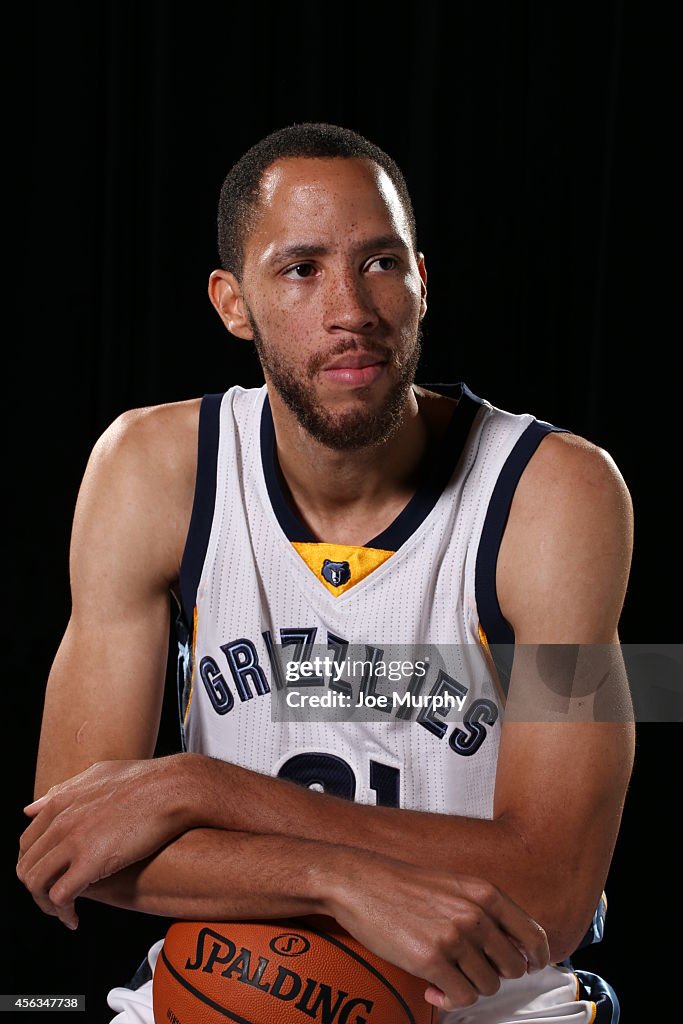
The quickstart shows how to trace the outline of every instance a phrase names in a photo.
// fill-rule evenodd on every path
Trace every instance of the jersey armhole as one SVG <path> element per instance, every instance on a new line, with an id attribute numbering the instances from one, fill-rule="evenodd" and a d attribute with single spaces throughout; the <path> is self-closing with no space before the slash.
<path id="1" fill-rule="evenodd" d="M 496 585 L 496 574 L 499 551 L 515 491 L 524 470 L 544 437 L 553 432 L 571 432 L 566 428 L 557 426 L 541 420 L 533 420 L 521 435 L 504 463 L 493 490 L 480 537 L 475 567 L 475 597 L 480 626 L 497 669 L 501 686 L 506 694 L 512 665 L 512 655 L 515 637 L 513 628 L 503 615 L 498 599 Z"/>
<path id="2" fill-rule="evenodd" d="M 197 467 L 192 512 L 180 567 L 179 584 L 181 603 L 181 612 L 188 630 L 192 630 L 197 594 L 210 537 L 215 505 L 219 438 L 220 410 L 224 393 L 204 395 L 200 405 L 198 435 Z"/>

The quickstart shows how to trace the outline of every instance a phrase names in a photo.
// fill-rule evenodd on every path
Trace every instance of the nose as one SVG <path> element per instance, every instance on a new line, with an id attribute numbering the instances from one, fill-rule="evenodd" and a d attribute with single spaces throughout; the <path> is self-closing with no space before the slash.
<path id="1" fill-rule="evenodd" d="M 373 329 L 378 324 L 379 316 L 370 290 L 359 273 L 350 267 L 341 272 L 329 277 L 324 302 L 324 326 L 329 332 L 339 331 L 357 333 L 364 333 Z"/>

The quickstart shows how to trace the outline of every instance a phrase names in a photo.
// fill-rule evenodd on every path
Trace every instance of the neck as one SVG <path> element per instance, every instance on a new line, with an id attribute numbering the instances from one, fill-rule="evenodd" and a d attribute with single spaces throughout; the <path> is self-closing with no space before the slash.
<path id="1" fill-rule="evenodd" d="M 424 455 L 428 437 L 426 418 L 413 388 L 409 390 L 400 426 L 385 444 L 348 451 L 332 449 L 320 443 L 305 430 L 274 389 L 269 387 L 268 393 L 275 428 L 277 457 L 287 496 L 294 509 L 313 535 L 322 541 L 344 544 L 362 544 L 386 528 L 415 493 L 418 469 Z"/>

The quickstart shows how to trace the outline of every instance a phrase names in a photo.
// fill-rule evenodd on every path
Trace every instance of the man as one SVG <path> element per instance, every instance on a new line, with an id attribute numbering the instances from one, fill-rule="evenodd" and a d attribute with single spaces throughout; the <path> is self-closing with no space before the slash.
<path id="1" fill-rule="evenodd" d="M 31 823 L 22 837 L 18 873 L 42 908 L 75 928 L 77 895 L 168 917 L 217 920 L 328 914 L 375 952 L 426 980 L 425 996 L 450 1021 L 618 1021 L 615 994 L 592 975 L 577 976 L 567 959 L 587 936 L 599 937 L 601 900 L 633 760 L 633 727 L 584 717 L 586 700 L 567 698 L 562 714 L 504 716 L 491 657 L 495 643 L 516 643 L 509 695 L 517 689 L 522 707 L 539 707 L 543 673 L 526 654 L 537 645 L 614 645 L 631 560 L 631 512 L 628 491 L 608 454 L 527 414 L 504 413 L 460 386 L 415 386 L 427 278 L 404 176 L 388 156 L 354 132 L 326 125 L 298 125 L 275 133 L 253 147 L 226 176 L 219 208 L 221 267 L 210 276 L 209 298 L 231 335 L 256 345 L 266 384 L 125 413 L 105 432 L 94 448 L 78 498 L 71 552 L 73 612 L 48 681 Z M 270 708 L 284 689 L 281 654 L 300 663 L 320 645 L 342 662 L 352 643 L 377 653 L 396 644 L 455 654 L 457 670 L 439 672 L 429 691 L 472 698 L 483 672 L 488 676 L 460 722 L 430 711 L 410 723 L 386 713 L 381 721 L 280 721 Z M 169 630 L 169 589 L 186 632 L 181 700 L 183 754 L 154 759 Z M 149 953 L 149 972 L 109 994 L 117 1023 L 152 1020 L 150 980 L 160 942 Z M 614 700 L 628 702 L 622 674 L 615 673 Z"/>

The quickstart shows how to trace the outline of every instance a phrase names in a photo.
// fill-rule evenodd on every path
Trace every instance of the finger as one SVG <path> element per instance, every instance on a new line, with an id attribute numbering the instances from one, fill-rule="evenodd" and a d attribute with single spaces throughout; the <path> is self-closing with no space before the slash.
<path id="1" fill-rule="evenodd" d="M 429 985 L 425 991 L 424 997 L 427 1002 L 439 1008 L 443 1006 L 443 1001 L 445 997 L 445 993 L 439 988 L 433 985 Z"/>
<path id="2" fill-rule="evenodd" d="M 34 814 L 44 807 L 49 800 L 60 792 L 68 784 L 69 780 L 64 781 L 66 782 L 56 784 L 52 786 L 43 794 L 25 806 L 23 809 L 25 813 Z"/>
<path id="3" fill-rule="evenodd" d="M 483 952 L 474 946 L 460 954 L 458 961 L 458 965 L 463 975 L 471 984 L 479 996 L 494 996 L 500 988 L 500 975 Z"/>
<path id="4" fill-rule="evenodd" d="M 71 845 L 64 842 L 55 844 L 52 835 L 47 834 L 39 839 L 18 866 L 17 873 L 45 913 L 56 913 L 65 924 L 75 927 L 78 920 L 74 908 L 74 901 L 88 886 L 102 877 L 102 872 L 98 861 L 81 857 L 78 861 Z"/>
<path id="5" fill-rule="evenodd" d="M 458 967 L 445 963 L 437 975 L 428 979 L 431 983 L 425 993 L 425 997 L 429 1003 L 433 1000 L 427 998 L 428 994 L 435 989 L 434 1005 L 450 1010 L 472 1005 L 477 1000 L 479 993 Z"/>
<path id="6" fill-rule="evenodd" d="M 42 834 L 42 830 L 38 832 L 33 826 L 33 821 L 23 832 L 20 836 L 19 841 L 19 860 L 26 856 L 36 839 Z"/>
<path id="7" fill-rule="evenodd" d="M 58 846 L 63 840 L 67 831 L 65 820 L 58 815 L 53 818 L 46 807 L 45 817 L 41 816 L 32 822 L 20 837 L 20 850 L 19 861 L 26 871 L 31 870 L 38 861 L 42 859 L 49 850 Z"/>
<path id="8" fill-rule="evenodd" d="M 47 903 L 43 900 L 39 901 L 34 894 L 33 899 L 39 907 L 46 915 L 55 917 L 71 930 L 75 930 L 78 926 L 79 920 L 74 907 L 64 908 L 57 908 L 52 904 L 48 898 Z"/>
<path id="9" fill-rule="evenodd" d="M 42 797 L 30 804 L 25 806 L 23 809 L 24 814 L 31 818 L 35 818 L 35 817 L 45 805 L 45 798 Z"/>
<path id="10" fill-rule="evenodd" d="M 35 816 L 20 837 L 20 855 L 24 856 L 28 850 L 46 831 L 55 819 L 61 812 L 62 808 L 55 803 L 43 803 L 38 809 Z"/>
<path id="11" fill-rule="evenodd" d="M 547 966 L 550 958 L 548 942 L 546 934 L 542 927 L 513 901 L 507 896 L 498 890 L 494 898 L 488 902 L 486 909 L 488 913 L 516 943 L 519 948 L 531 965 L 540 968 Z"/>
<path id="12" fill-rule="evenodd" d="M 78 927 L 78 917 L 75 910 L 75 896 L 71 895 L 73 888 L 72 883 L 68 880 L 69 872 L 65 872 L 54 884 L 50 889 L 48 895 L 50 902 L 55 909 L 60 920 L 73 931 Z"/>
<path id="13" fill-rule="evenodd" d="M 66 871 L 59 876 L 49 890 L 49 899 L 60 915 L 71 920 L 77 919 L 74 906 L 76 898 L 80 896 L 91 885 L 100 880 L 102 874 L 93 863 L 72 861 Z"/>
<path id="14" fill-rule="evenodd" d="M 72 856 L 64 843 L 53 846 L 50 836 L 46 836 L 36 843 L 28 854 L 17 864 L 17 875 L 29 890 L 34 900 L 43 912 L 50 916 L 56 916 L 71 929 L 77 927 L 78 919 L 74 907 L 74 900 L 86 886 L 79 887 L 79 881 L 83 876 L 83 870 L 75 871 L 72 867 Z"/>
<path id="15" fill-rule="evenodd" d="M 45 803 L 48 798 L 50 791 L 47 791 L 46 793 L 35 799 L 23 808 L 26 813 L 37 813 L 37 809 Z"/>
<path id="16" fill-rule="evenodd" d="M 51 916 L 59 916 L 59 910 L 53 904 L 48 895 L 48 891 L 54 883 L 67 868 L 68 860 L 63 849 L 59 848 L 48 850 L 45 855 L 28 867 L 25 860 L 18 865 L 17 872 L 18 876 L 31 894 L 34 900 L 43 912 Z"/>
<path id="17" fill-rule="evenodd" d="M 499 977 L 510 979 L 522 977 L 527 971 L 528 961 L 518 947 L 495 923 L 491 921 L 491 926 L 485 929 L 482 939 L 482 949 L 492 966 L 498 973 Z"/>

